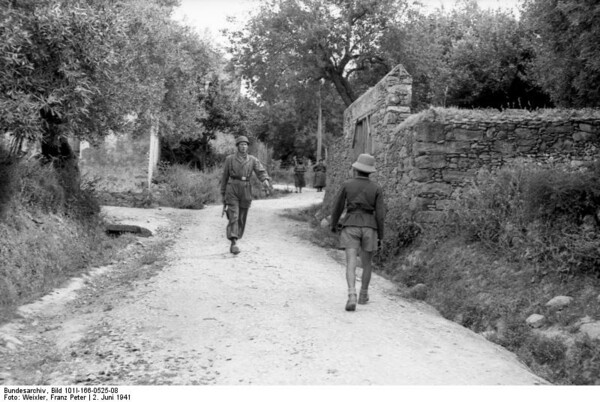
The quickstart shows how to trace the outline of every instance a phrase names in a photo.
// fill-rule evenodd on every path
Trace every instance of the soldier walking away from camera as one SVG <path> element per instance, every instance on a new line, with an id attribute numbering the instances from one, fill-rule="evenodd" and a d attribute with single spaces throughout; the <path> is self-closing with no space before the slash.
<path id="1" fill-rule="evenodd" d="M 294 177 L 296 190 L 294 191 L 297 193 L 302 193 L 302 188 L 306 186 L 305 178 L 306 168 L 302 159 L 297 162 L 296 157 L 294 157 Z"/>
<path id="2" fill-rule="evenodd" d="M 318 163 L 313 167 L 314 175 L 314 186 L 317 190 L 317 192 L 322 192 L 322 190 L 326 185 L 326 167 L 323 162 L 323 159 L 320 159 Z"/>
<path id="3" fill-rule="evenodd" d="M 337 233 L 338 225 L 342 213 L 346 208 L 346 216 L 341 220 L 340 246 L 345 249 L 347 270 L 346 275 L 348 287 L 348 299 L 345 309 L 349 311 L 355 311 L 357 302 L 357 296 L 355 284 L 356 278 L 357 254 L 361 250 L 361 259 L 363 271 L 358 304 L 365 304 L 369 301 L 368 289 L 371 278 L 371 261 L 373 253 L 380 247 L 384 234 L 384 224 L 385 210 L 383 192 L 380 186 L 370 180 L 369 175 L 376 171 L 374 157 L 368 154 L 361 154 L 352 166 L 354 177 L 344 182 L 334 200 L 331 224 L 331 230 Z"/>
<path id="4" fill-rule="evenodd" d="M 267 191 L 270 189 L 269 177 L 267 172 L 260 161 L 255 157 L 248 154 L 248 148 L 249 142 L 247 137 L 243 136 L 239 136 L 236 140 L 237 151 L 233 155 L 229 155 L 225 160 L 223 174 L 221 184 L 221 194 L 223 199 L 224 207 L 228 220 L 228 224 L 226 230 L 227 239 L 231 242 L 230 249 L 230 253 L 237 254 L 241 251 L 236 242 L 243 237 L 248 211 L 251 205 L 252 197 L 252 191 L 250 179 L 253 172 L 262 183 Z"/>

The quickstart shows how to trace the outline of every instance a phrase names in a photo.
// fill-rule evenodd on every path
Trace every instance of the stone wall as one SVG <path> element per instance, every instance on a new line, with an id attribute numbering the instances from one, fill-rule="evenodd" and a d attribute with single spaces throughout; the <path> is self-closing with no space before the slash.
<path id="1" fill-rule="evenodd" d="M 376 154 L 386 147 L 389 137 L 397 126 L 409 116 L 412 93 L 412 78 L 400 64 L 390 72 L 377 84 L 346 109 L 344 115 L 344 136 L 334 143 L 328 155 L 327 166 L 327 184 L 324 205 L 328 206 L 342 182 L 351 176 L 351 165 L 359 154 L 365 152 Z M 365 143 L 352 145 L 355 138 L 357 122 L 367 122 L 369 127 L 368 132 L 372 135 L 367 135 Z"/>
<path id="2" fill-rule="evenodd" d="M 540 112 L 512 111 L 497 112 L 450 109 L 430 109 L 409 118 L 397 127 L 395 132 L 386 139 L 386 146 L 374 154 L 380 164 L 377 178 L 390 198 L 402 196 L 410 200 L 410 209 L 415 215 L 416 222 L 429 223 L 436 222 L 458 193 L 460 189 L 472 181 L 480 170 L 494 170 L 518 159 L 524 159 L 543 165 L 562 163 L 575 167 L 597 160 L 600 149 L 600 112 L 576 112 L 544 111 Z"/>
<path id="3" fill-rule="evenodd" d="M 325 212 L 329 213 L 332 200 L 341 183 L 350 176 L 350 168 L 358 152 L 352 148 L 352 130 L 363 114 L 372 115 L 371 136 L 374 145 L 370 152 L 376 157 L 378 172 L 371 177 L 383 187 L 388 205 L 395 205 L 394 200 L 405 199 L 416 221 L 425 224 L 438 221 L 461 189 L 473 180 L 481 169 L 494 170 L 523 157 L 541 164 L 562 162 L 575 167 L 597 160 L 600 149 L 600 111 L 544 110 L 533 112 L 518 110 L 497 111 L 433 108 L 414 115 L 407 115 L 405 102 L 410 99 L 410 89 L 399 88 L 399 81 L 409 86 L 410 80 L 404 76 L 398 80 L 398 72 L 406 72 L 402 69 L 395 69 L 376 86 L 359 99 L 345 111 L 345 135 L 336 142 L 328 158 L 328 186 L 324 203 Z M 390 104 L 395 90 L 407 94 L 398 104 Z"/>

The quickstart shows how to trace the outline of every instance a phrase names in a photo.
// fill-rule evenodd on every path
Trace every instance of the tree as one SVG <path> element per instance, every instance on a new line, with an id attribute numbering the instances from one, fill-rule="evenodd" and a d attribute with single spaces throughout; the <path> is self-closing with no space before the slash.
<path id="1" fill-rule="evenodd" d="M 517 18 L 508 11 L 481 9 L 474 0 L 463 0 L 452 10 L 439 9 L 429 14 L 414 12 L 409 13 L 403 23 L 394 27 L 385 38 L 383 47 L 392 65 L 401 62 L 413 77 L 413 106 L 416 110 L 428 107 L 430 104 L 446 106 L 477 107 L 536 107 L 549 105 L 550 100 L 533 81 L 526 68 L 533 56 L 527 40 L 527 32 Z"/>
<path id="2" fill-rule="evenodd" d="M 350 105 L 358 96 L 351 82 L 355 76 L 385 62 L 380 50 L 380 41 L 384 33 L 396 20 L 399 12 L 407 4 L 401 0 L 263 0 L 259 13 L 253 16 L 243 30 L 229 34 L 232 45 L 232 53 L 242 72 L 262 100 L 268 102 L 277 98 L 278 92 L 302 83 L 323 79 L 332 83 L 345 105 Z"/>
<path id="3" fill-rule="evenodd" d="M 532 33 L 531 38 L 535 53 L 535 59 L 531 64 L 531 70 L 538 82 L 551 96 L 553 101 L 559 105 L 567 107 L 600 107 L 600 46 L 600 4 L 594 0 L 525 0 L 522 14 L 524 23 Z"/>
<path id="4" fill-rule="evenodd" d="M 462 23 L 460 35 L 456 35 L 451 53 L 448 59 L 450 68 L 453 73 L 449 82 L 449 103 L 458 106 L 468 107 L 519 108 L 532 108 L 549 105 L 550 100 L 535 84 L 527 73 L 527 66 L 531 59 L 531 51 L 526 42 L 527 33 L 519 22 L 511 13 L 501 10 L 482 10 L 474 1 L 466 2 L 465 8 L 453 12 L 451 18 Z"/>
<path id="5" fill-rule="evenodd" d="M 165 142 L 173 144 L 179 141 L 202 138 L 205 132 L 202 92 L 207 76 L 215 70 L 216 57 L 210 45 L 200 40 L 190 29 L 179 25 L 170 19 L 170 11 L 177 2 L 173 0 L 125 0 L 45 0 L 41 2 L 16 1 L 0 7 L 1 16 L 0 23 L 0 68 L 0 129 L 18 138 L 41 141 L 43 155 L 61 168 L 68 161 L 75 163 L 67 138 L 77 138 L 95 142 L 109 133 L 130 130 L 147 133 L 149 126 L 154 125 L 160 132 Z"/>
<path id="6" fill-rule="evenodd" d="M 116 120 L 113 112 L 116 108 L 106 101 L 106 94 L 116 90 L 111 79 L 112 68 L 117 62 L 112 46 L 119 36 L 123 34 L 120 17 L 114 8 L 92 7 L 84 3 L 69 3 L 69 7 L 59 1 L 45 1 L 40 4 L 14 1 L 1 7 L 0 37 L 2 57 L 0 63 L 0 129 L 20 139 L 40 141 L 43 156 L 57 167 L 69 172 L 62 176 L 66 188 L 78 188 L 78 175 L 75 158 L 67 141 L 68 137 L 93 138 L 100 135 L 106 126 L 120 126 L 124 123 L 122 114 Z M 100 108 L 105 112 L 100 118 L 94 118 Z"/>

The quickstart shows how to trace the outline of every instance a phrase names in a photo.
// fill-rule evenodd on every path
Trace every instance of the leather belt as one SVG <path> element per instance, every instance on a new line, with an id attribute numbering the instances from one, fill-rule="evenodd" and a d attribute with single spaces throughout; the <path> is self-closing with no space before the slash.
<path id="1" fill-rule="evenodd" d="M 249 178 L 244 176 L 230 176 L 230 179 L 233 180 L 245 181 L 249 181 Z"/>
<path id="2" fill-rule="evenodd" d="M 361 209 L 356 209 L 346 212 L 349 214 L 356 214 L 360 213 L 369 215 L 373 215 L 375 213 L 374 209 L 373 211 L 369 211 Z"/>

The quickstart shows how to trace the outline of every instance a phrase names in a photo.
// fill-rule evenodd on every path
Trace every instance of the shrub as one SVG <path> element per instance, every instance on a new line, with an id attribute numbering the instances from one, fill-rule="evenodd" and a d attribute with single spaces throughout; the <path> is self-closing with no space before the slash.
<path id="1" fill-rule="evenodd" d="M 600 182 L 591 171 L 571 172 L 557 168 L 543 168 L 524 164 L 520 164 L 492 173 L 483 173 L 460 194 L 454 207 L 448 211 L 445 232 L 459 233 L 470 241 L 478 241 L 491 248 L 500 250 L 518 260 L 553 268 L 559 272 L 571 272 L 576 271 L 600 274 L 600 237 L 596 220 L 596 211 L 600 210 Z"/>
<path id="2" fill-rule="evenodd" d="M 481 173 L 476 180 L 459 194 L 456 204 L 448 213 L 446 224 L 450 226 L 448 230 L 454 233 L 461 233 L 469 241 L 479 241 L 489 246 L 507 248 L 511 246 L 512 236 L 523 225 L 520 221 L 522 216 L 522 196 L 526 182 L 523 170 L 506 168 L 495 173 L 485 171 Z"/>
<path id="3" fill-rule="evenodd" d="M 415 242 L 424 229 L 416 222 L 410 208 L 408 199 L 400 197 L 387 200 L 385 224 L 385 233 L 383 243 L 383 249 L 379 257 L 385 260 L 399 254 L 400 251 Z"/>
<path id="4" fill-rule="evenodd" d="M 557 219 L 564 218 L 577 224 L 581 224 L 586 216 L 595 216 L 600 207 L 600 179 L 591 172 L 567 172 L 556 169 L 552 170 L 547 169 L 531 172 L 524 197 L 527 221 L 541 220 L 551 223 Z"/>
<path id="5" fill-rule="evenodd" d="M 567 353 L 566 358 L 562 372 L 562 378 L 567 378 L 567 383 L 577 385 L 600 385 L 600 341 L 586 337 L 576 341 L 574 345 L 570 347 Z"/>
<path id="6" fill-rule="evenodd" d="M 16 181 L 18 179 L 16 198 L 19 204 L 34 210 L 38 210 L 44 213 L 54 213 L 59 214 L 65 211 L 66 193 L 60 182 L 59 178 L 55 170 L 51 164 L 43 164 L 37 160 L 32 159 L 27 161 L 22 161 L 16 165 L 13 173 Z"/>
<path id="7" fill-rule="evenodd" d="M 0 307 L 9 307 L 17 303 L 29 300 L 58 285 L 68 277 L 88 267 L 91 261 L 101 261 L 112 253 L 110 243 L 114 241 L 105 236 L 99 215 L 99 207 L 96 201 L 92 183 L 84 183 L 81 190 L 73 189 L 66 191 L 61 185 L 58 173 L 49 165 L 44 165 L 35 159 L 10 162 L 8 169 L 4 169 L 2 174 L 9 178 L 10 192 L 4 205 L 7 211 L 0 220 Z"/>
<path id="8" fill-rule="evenodd" d="M 215 169 L 204 172 L 195 170 L 183 165 L 171 165 L 162 163 L 160 166 L 156 182 L 163 185 L 164 189 L 159 196 L 157 201 L 161 205 L 185 209 L 202 209 L 206 204 L 220 202 L 220 189 L 221 169 Z"/>
<path id="9" fill-rule="evenodd" d="M 529 350 L 536 363 L 542 365 L 555 365 L 564 360 L 567 349 L 567 347 L 560 338 L 550 338 L 539 335 L 531 335 L 523 346 Z"/>

